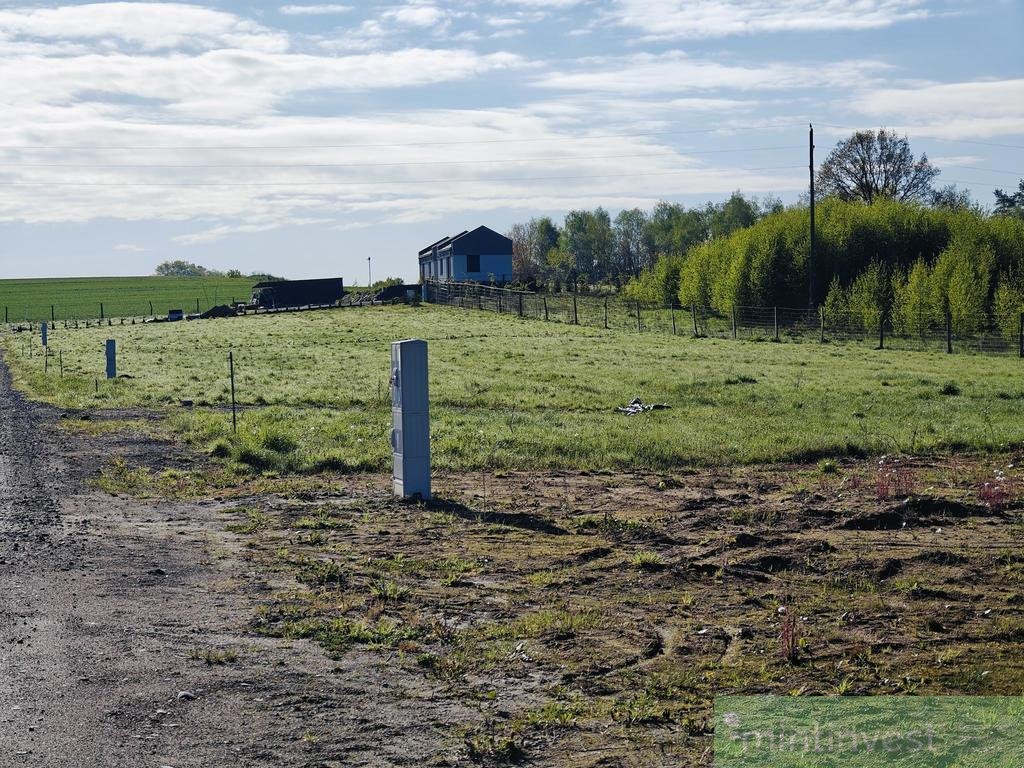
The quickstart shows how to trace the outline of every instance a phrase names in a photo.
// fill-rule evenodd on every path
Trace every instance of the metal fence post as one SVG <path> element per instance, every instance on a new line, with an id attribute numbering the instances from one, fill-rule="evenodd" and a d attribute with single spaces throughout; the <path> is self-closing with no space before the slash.
<path id="1" fill-rule="evenodd" d="M 608 324 L 608 299 L 609 298 L 605 297 L 604 302 L 604 329 L 608 329 L 609 325 Z"/>
<path id="2" fill-rule="evenodd" d="M 55 306 L 51 304 L 51 322 L 55 322 Z"/>
<path id="3" fill-rule="evenodd" d="M 885 319 L 884 312 L 880 314 L 879 325 L 879 345 L 878 349 L 884 349 L 885 338 L 884 333 L 884 325 Z"/>
<path id="4" fill-rule="evenodd" d="M 670 303 L 670 308 L 672 327 L 672 333 L 673 337 L 677 333 L 676 328 L 676 319 L 674 306 L 674 302 Z"/>
<path id="5" fill-rule="evenodd" d="M 548 306 L 546 296 L 542 296 L 543 303 L 544 322 L 548 322 Z"/>
<path id="6" fill-rule="evenodd" d="M 232 420 L 232 430 L 235 435 L 237 432 L 236 396 L 235 383 L 235 377 L 233 361 L 233 350 L 229 350 L 229 366 L 230 384 L 231 398 Z"/>
<path id="7" fill-rule="evenodd" d="M 732 339 L 737 339 L 737 320 L 736 309 L 735 305 L 732 305 L 731 310 Z"/>
<path id="8" fill-rule="evenodd" d="M 104 319 L 104 305 L 101 301 L 100 306 L 100 320 Z"/>
<path id="9" fill-rule="evenodd" d="M 947 308 L 945 313 L 946 335 L 946 348 L 947 354 L 953 354 L 952 333 L 951 311 Z"/>
<path id="10" fill-rule="evenodd" d="M 641 314 L 640 303 L 638 300 L 636 303 L 637 327 L 638 332 L 641 332 L 642 330 Z"/>
<path id="11" fill-rule="evenodd" d="M 690 310 L 692 318 L 693 334 L 694 338 L 698 338 L 698 328 L 696 312 L 696 308 L 695 304 L 691 304 Z"/>
<path id="12" fill-rule="evenodd" d="M 820 343 L 825 343 L 825 311 L 823 306 L 819 308 L 820 330 L 819 339 Z"/>
<path id="13" fill-rule="evenodd" d="M 573 324 L 578 326 L 578 319 L 577 298 L 575 293 L 573 293 Z"/>
<path id="14" fill-rule="evenodd" d="M 519 317 L 523 317 L 523 298 L 521 292 L 518 296 L 518 313 Z"/>
<path id="15" fill-rule="evenodd" d="M 774 306 L 773 309 L 774 338 L 774 341 L 778 342 L 779 340 L 778 306 Z"/>

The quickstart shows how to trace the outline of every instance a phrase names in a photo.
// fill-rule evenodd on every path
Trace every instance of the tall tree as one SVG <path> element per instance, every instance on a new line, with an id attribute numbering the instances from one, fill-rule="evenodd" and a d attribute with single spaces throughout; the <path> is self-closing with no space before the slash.
<path id="1" fill-rule="evenodd" d="M 1024 218 L 1024 178 L 1019 183 L 1018 191 L 1007 193 L 997 188 L 994 193 L 996 200 L 996 204 L 994 212 L 999 215 L 1014 216 L 1020 218 Z"/>
<path id="2" fill-rule="evenodd" d="M 905 202 L 910 201 L 929 202 L 933 194 L 932 183 L 940 171 L 932 165 L 925 154 L 915 159 L 906 137 L 899 137 L 895 132 L 881 129 L 877 131 L 858 131 L 849 138 L 838 143 L 823 163 L 818 173 L 817 186 L 823 195 L 833 195 L 845 201 L 873 202 L 876 198 L 883 197 Z"/>
<path id="3" fill-rule="evenodd" d="M 647 230 L 647 216 L 640 208 L 622 210 L 615 218 L 613 227 L 617 267 L 622 275 L 639 276 L 641 271 L 650 268 L 650 257 L 653 250 Z"/>

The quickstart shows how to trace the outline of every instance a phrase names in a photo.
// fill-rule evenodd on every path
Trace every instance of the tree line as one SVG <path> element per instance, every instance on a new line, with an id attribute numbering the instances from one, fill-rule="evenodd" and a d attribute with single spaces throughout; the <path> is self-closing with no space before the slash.
<path id="1" fill-rule="evenodd" d="M 648 213 L 638 209 L 624 210 L 612 220 L 606 210 L 570 211 L 561 227 L 545 216 L 512 227 L 514 274 L 527 286 L 577 289 L 582 284 L 619 286 L 628 298 L 665 305 L 670 302 L 727 313 L 737 306 L 821 307 L 829 317 L 874 332 L 885 318 L 899 334 L 922 335 L 950 320 L 955 334 L 971 333 L 995 321 L 1007 335 L 1015 334 L 1024 302 L 1024 179 L 1016 191 L 996 190 L 994 209 L 988 211 L 955 186 L 933 187 L 938 171 L 923 154 L 915 158 L 905 137 L 883 130 L 861 131 L 838 143 L 822 164 L 815 181 L 823 198 L 817 206 L 815 258 L 810 262 L 809 208 L 806 202 L 786 207 L 774 199 L 757 200 L 736 192 L 725 202 L 690 209 L 663 201 Z"/>
<path id="2" fill-rule="evenodd" d="M 541 217 L 513 225 L 509 233 L 513 243 L 513 271 L 517 282 L 532 289 L 543 287 L 557 290 L 599 286 L 620 288 L 655 267 L 660 257 L 668 255 L 681 256 L 696 244 L 715 238 L 725 237 L 782 208 L 781 201 L 771 198 L 760 200 L 736 192 L 725 202 L 693 208 L 662 201 L 649 212 L 636 208 L 623 210 L 613 219 L 604 208 L 570 211 L 560 226 L 549 217 Z"/>
<path id="3" fill-rule="evenodd" d="M 241 270 L 231 269 L 224 271 L 208 268 L 204 266 L 183 260 L 171 260 L 160 263 L 154 270 L 154 275 L 166 277 L 209 277 L 246 278 L 256 281 L 277 281 L 285 279 L 265 273 L 256 273 L 244 274 Z"/>

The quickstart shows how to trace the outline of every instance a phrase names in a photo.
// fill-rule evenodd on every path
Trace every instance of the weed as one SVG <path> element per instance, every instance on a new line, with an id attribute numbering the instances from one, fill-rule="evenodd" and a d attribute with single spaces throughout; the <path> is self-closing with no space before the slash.
<path id="1" fill-rule="evenodd" d="M 642 551 L 634 554 L 630 561 L 633 566 L 641 570 L 650 571 L 662 570 L 666 564 L 663 557 L 659 553 L 655 552 Z"/>
<path id="2" fill-rule="evenodd" d="M 642 692 L 633 696 L 616 701 L 611 708 L 611 715 L 613 720 L 631 725 L 637 725 L 650 722 L 657 722 L 666 719 L 666 708 L 647 692 Z"/>
<path id="3" fill-rule="evenodd" d="M 877 464 L 875 482 L 876 497 L 880 500 L 886 500 L 892 498 L 906 498 L 914 493 L 915 479 L 913 471 L 903 465 L 899 458 L 882 455 Z"/>
<path id="4" fill-rule="evenodd" d="M 781 625 L 779 637 L 779 652 L 783 659 L 792 664 L 798 660 L 801 646 L 800 627 L 796 614 L 787 613 L 784 617 Z"/>
<path id="5" fill-rule="evenodd" d="M 398 584 L 394 581 L 379 577 L 374 579 L 370 582 L 369 589 L 372 596 L 381 602 L 400 602 L 406 598 L 409 594 L 409 588 Z"/>
<path id="6" fill-rule="evenodd" d="M 202 661 L 208 665 L 223 665 L 236 662 L 239 657 L 238 652 L 234 649 L 195 648 L 190 651 L 190 658 L 196 660 Z"/>
<path id="7" fill-rule="evenodd" d="M 833 459 L 822 459 L 817 466 L 819 473 L 823 475 L 834 475 L 838 473 L 839 469 L 838 463 Z"/>
<path id="8" fill-rule="evenodd" d="M 957 396 L 961 394 L 961 387 L 954 381 L 948 381 L 940 388 L 940 394 L 947 396 Z"/>
<path id="9" fill-rule="evenodd" d="M 245 507 L 241 507 L 230 511 L 240 513 L 244 513 L 247 518 L 245 522 L 234 523 L 230 523 L 225 526 L 228 531 L 243 534 L 253 534 L 269 527 L 271 519 L 267 514 L 259 510 Z"/>

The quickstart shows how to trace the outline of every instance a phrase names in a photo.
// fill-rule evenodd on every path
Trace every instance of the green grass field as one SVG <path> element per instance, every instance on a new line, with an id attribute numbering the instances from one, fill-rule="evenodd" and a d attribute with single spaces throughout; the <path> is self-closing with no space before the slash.
<path id="1" fill-rule="evenodd" d="M 315 471 L 319 469 L 382 470 L 389 466 L 389 343 L 397 338 L 421 337 L 430 343 L 432 434 L 435 466 L 453 468 L 669 468 L 695 464 L 772 462 L 854 454 L 917 453 L 946 449 L 995 450 L 1023 443 L 1024 361 L 1019 359 L 871 349 L 859 344 L 778 343 L 688 338 L 599 330 L 442 307 L 424 306 L 336 310 L 170 324 L 128 325 L 53 332 L 47 373 L 36 334 L 18 333 L 6 336 L 7 357 L 20 385 L 36 396 L 65 407 L 143 407 L 169 409 L 172 425 L 195 444 L 229 460 L 239 470 Z M 237 438 L 230 431 L 227 350 L 235 351 L 238 400 L 245 406 Z M 122 380 L 103 381 L 103 340 L 117 339 Z M 629 418 L 613 410 L 634 397 L 672 407 Z M 63 360 L 65 378 L 58 375 L 58 354 Z"/>
<path id="2" fill-rule="evenodd" d="M 196 310 L 197 300 L 201 310 L 236 299 L 240 301 L 248 300 L 254 280 L 247 278 L 205 277 L 197 278 L 184 278 L 146 276 L 140 277 L 65 278 L 0 280 L 0 305 L 8 322 L 41 321 L 100 317 L 100 303 L 106 317 L 141 317 L 153 314 L 162 315 L 172 308 L 181 308 L 187 312 Z"/>

